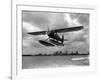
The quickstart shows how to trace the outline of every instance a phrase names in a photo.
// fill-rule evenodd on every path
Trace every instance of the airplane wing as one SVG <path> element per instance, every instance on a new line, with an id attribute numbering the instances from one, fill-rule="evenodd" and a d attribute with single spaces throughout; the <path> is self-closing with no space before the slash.
<path id="1" fill-rule="evenodd" d="M 30 32 L 27 34 L 34 35 L 41 35 L 46 34 L 47 31 L 39 31 L 37 32 Z"/>
<path id="2" fill-rule="evenodd" d="M 69 32 L 76 31 L 83 29 L 83 26 L 76 26 L 78 27 L 73 27 L 65 28 L 61 29 L 51 30 L 52 31 L 59 33 Z M 47 33 L 47 31 L 38 31 L 36 32 L 30 32 L 27 34 L 34 35 L 43 35 Z"/>
<path id="3" fill-rule="evenodd" d="M 52 31 L 60 33 L 68 32 L 77 31 L 83 29 L 83 26 L 76 26 L 78 27 L 73 27 L 65 28 L 61 29 L 51 30 Z"/>

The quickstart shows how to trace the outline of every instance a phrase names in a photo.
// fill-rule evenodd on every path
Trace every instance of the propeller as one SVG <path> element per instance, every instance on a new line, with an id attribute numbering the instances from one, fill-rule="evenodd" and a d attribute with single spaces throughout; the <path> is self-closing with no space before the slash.
<path id="1" fill-rule="evenodd" d="M 47 35 L 50 33 L 49 26 L 47 26 Z"/>

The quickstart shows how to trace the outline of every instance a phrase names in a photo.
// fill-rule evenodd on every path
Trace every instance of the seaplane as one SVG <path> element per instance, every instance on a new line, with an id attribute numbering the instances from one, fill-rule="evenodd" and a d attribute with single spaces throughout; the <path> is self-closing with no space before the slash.
<path id="1" fill-rule="evenodd" d="M 59 29 L 50 30 L 48 29 L 47 31 L 43 31 L 31 32 L 30 32 L 26 34 L 33 35 L 46 35 L 49 37 L 47 39 L 43 40 L 39 40 L 38 42 L 43 45 L 46 46 L 64 46 L 64 41 L 68 41 L 68 39 L 64 39 L 64 35 L 62 35 L 62 36 L 57 33 L 62 33 L 69 32 L 78 31 L 83 29 L 83 26 L 77 26 L 75 27 L 71 27 Z"/>

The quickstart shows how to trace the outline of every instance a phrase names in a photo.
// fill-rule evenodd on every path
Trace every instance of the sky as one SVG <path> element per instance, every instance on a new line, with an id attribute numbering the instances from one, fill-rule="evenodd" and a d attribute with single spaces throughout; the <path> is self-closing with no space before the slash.
<path id="1" fill-rule="evenodd" d="M 81 53 L 85 53 L 89 52 L 89 14 L 85 13 L 68 13 L 70 12 L 62 13 L 46 12 L 27 11 L 23 11 L 22 16 L 22 20 L 23 24 L 22 29 L 23 29 L 22 36 L 23 42 L 22 46 L 23 50 L 23 54 L 30 54 L 32 55 L 41 53 L 44 54 L 52 54 L 56 51 L 60 51 L 65 52 L 67 50 L 70 54 L 70 52 L 74 52 L 78 50 Z M 44 40 L 48 38 L 48 36 L 46 35 L 40 35 L 36 36 L 27 34 L 29 32 L 43 31 L 47 31 L 49 26 L 49 30 L 65 28 L 71 27 L 75 27 L 76 26 L 84 26 L 84 29 L 83 29 L 79 31 L 70 32 L 62 33 L 58 34 L 61 35 L 59 36 L 64 35 L 65 40 L 66 39 L 67 39 L 69 40 L 64 42 L 64 46 L 60 46 L 50 47 L 45 46 L 39 43 L 38 40 Z"/>

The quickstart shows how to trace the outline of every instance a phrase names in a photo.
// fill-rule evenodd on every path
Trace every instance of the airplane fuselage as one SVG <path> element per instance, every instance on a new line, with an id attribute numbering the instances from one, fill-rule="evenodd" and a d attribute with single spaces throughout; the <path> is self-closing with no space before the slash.
<path id="1" fill-rule="evenodd" d="M 62 41 L 62 37 L 61 39 L 60 37 L 57 33 L 53 32 L 51 32 L 48 34 L 49 38 L 50 38 L 54 39 L 58 41 Z"/>

